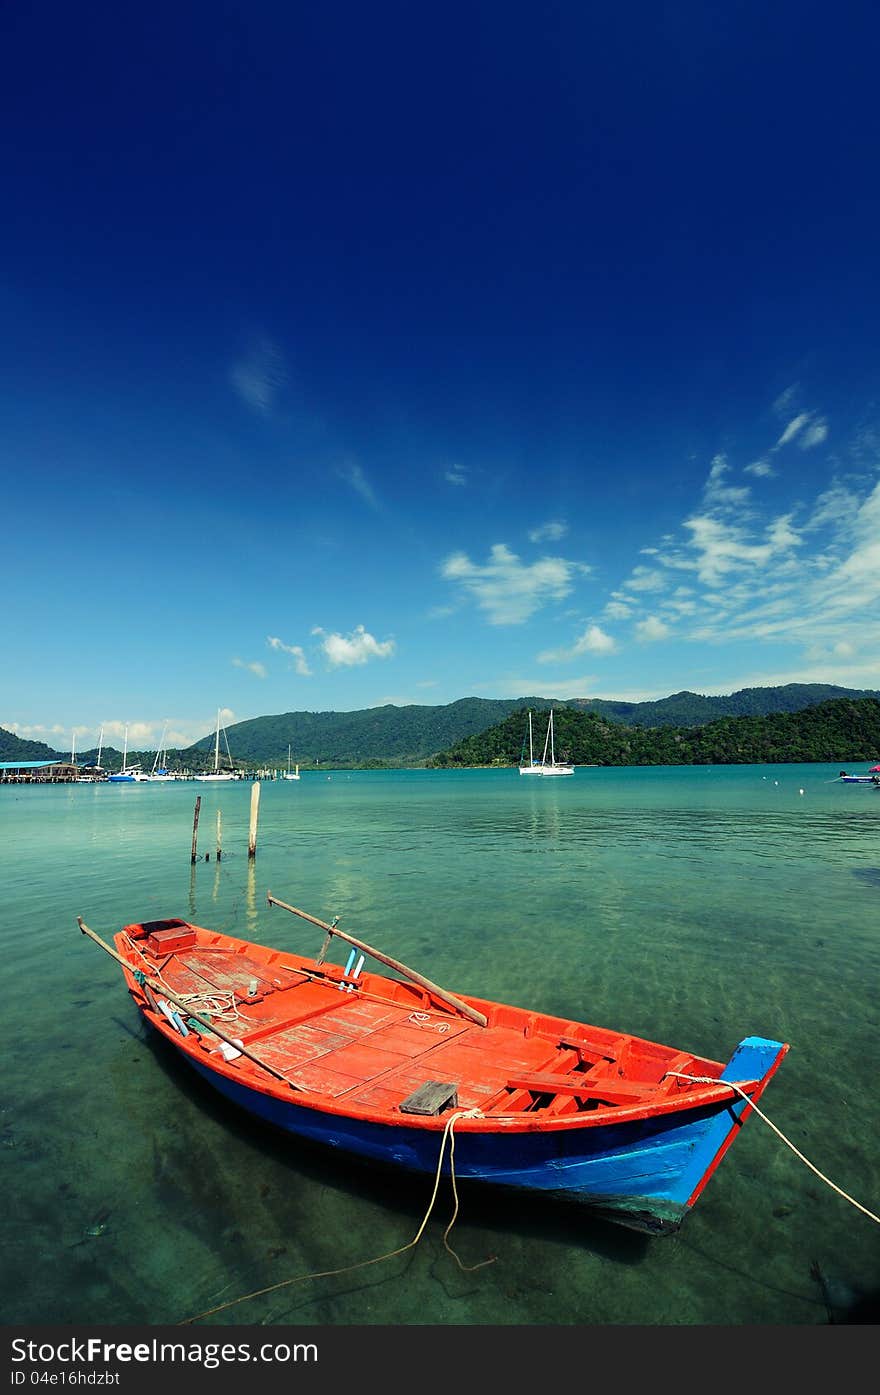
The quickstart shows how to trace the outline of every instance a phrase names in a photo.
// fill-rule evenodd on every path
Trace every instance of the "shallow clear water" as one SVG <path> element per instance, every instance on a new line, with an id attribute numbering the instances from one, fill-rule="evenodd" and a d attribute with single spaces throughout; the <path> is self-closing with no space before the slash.
<path id="1" fill-rule="evenodd" d="M 408 1244 L 420 1226 L 432 1189 L 275 1136 L 220 1101 L 142 1027 L 112 960 L 77 932 L 77 913 L 106 940 L 127 921 L 176 916 L 282 948 L 317 952 L 322 932 L 266 904 L 266 890 L 373 943 L 447 987 L 634 1033 L 720 1060 L 753 1032 L 792 1043 L 761 1108 L 818 1169 L 868 1209 L 880 1215 L 877 1133 L 880 1006 L 880 792 L 836 782 L 834 766 L 579 770 L 567 781 L 522 780 L 516 771 L 314 773 L 262 785 L 257 858 L 247 859 L 250 785 L 0 787 L 0 840 L 4 911 L 4 1099 L 0 1116 L 3 1271 L 0 1306 L 3 1322 L 171 1324 L 285 1279 L 343 1268 Z M 288 1285 L 205 1319 L 219 1324 L 820 1324 L 878 1320 L 880 1227 L 829 1189 L 753 1115 L 678 1236 L 650 1239 L 551 1203 L 511 1200 L 464 1187 L 451 1242 L 466 1266 L 494 1256 L 495 1263 L 464 1273 L 442 1244 L 454 1199 L 444 1188 L 420 1245 L 372 1267 Z M 190 864 L 193 805 L 200 794 L 199 862 Z M 222 813 L 223 860 L 214 860 L 217 809 Z"/>

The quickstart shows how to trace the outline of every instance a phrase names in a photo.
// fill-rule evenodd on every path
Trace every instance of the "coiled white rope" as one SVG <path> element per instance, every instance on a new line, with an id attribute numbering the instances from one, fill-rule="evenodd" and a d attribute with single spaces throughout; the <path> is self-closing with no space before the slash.
<path id="1" fill-rule="evenodd" d="M 475 1107 L 470 1109 L 454 1111 L 447 1120 L 443 1132 L 431 1199 L 422 1221 L 413 1239 L 403 1246 L 381 1255 L 332 1270 L 316 1272 L 287 1279 L 270 1286 L 241 1296 L 180 1321 L 176 1325 L 188 1325 L 247 1300 L 268 1294 L 290 1285 L 308 1280 L 339 1275 L 373 1265 L 403 1253 L 417 1245 L 422 1236 L 434 1207 L 438 1193 L 447 1141 L 450 1147 L 450 1173 L 455 1204 L 452 1217 L 443 1234 L 444 1246 L 453 1257 L 463 1272 L 471 1272 L 494 1262 L 495 1255 L 472 1266 L 465 1266 L 448 1242 L 448 1237 L 457 1217 L 459 1204 L 454 1167 L 454 1126 L 459 1119 L 482 1117 L 482 1111 Z"/>
<path id="2" fill-rule="evenodd" d="M 722 1085 L 738 1093 L 749 1106 L 797 1157 L 822 1181 L 840 1196 L 876 1223 L 880 1224 L 880 1218 L 845 1192 L 826 1176 L 808 1159 L 800 1151 L 762 1111 L 757 1105 L 738 1084 L 705 1076 L 699 1077 L 675 1071 L 667 1071 L 666 1075 L 697 1083 L 717 1086 Z"/>

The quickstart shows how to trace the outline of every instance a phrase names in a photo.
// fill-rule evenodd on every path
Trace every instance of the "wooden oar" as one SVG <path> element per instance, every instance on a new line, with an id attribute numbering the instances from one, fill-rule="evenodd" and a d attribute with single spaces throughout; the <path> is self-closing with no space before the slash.
<path id="1" fill-rule="evenodd" d="M 286 910 L 314 924 L 329 934 L 337 936 L 403 975 L 429 992 L 481 1027 L 487 1027 L 487 1016 L 455 997 L 407 966 L 362 941 L 342 931 L 335 925 L 331 925 L 308 913 L 273 897 L 271 893 L 267 891 L 267 901 L 270 906 L 274 905 Z"/>
<path id="2" fill-rule="evenodd" d="M 145 975 L 145 982 L 154 992 L 158 992 L 182 1011 L 220 1039 L 291 1088 L 297 1090 L 301 1088 L 269 1064 L 261 1059 L 210 1021 L 202 1017 L 176 996 L 159 980 Z M 135 968 L 85 924 L 82 917 L 78 916 L 77 920 L 80 930 L 102 948 L 124 968 L 132 972 Z"/>

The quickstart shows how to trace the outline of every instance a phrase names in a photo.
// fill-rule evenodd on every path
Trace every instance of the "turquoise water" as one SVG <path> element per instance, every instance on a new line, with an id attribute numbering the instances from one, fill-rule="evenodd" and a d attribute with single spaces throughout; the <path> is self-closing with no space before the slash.
<path id="1" fill-rule="evenodd" d="M 276 1137 L 220 1102 L 143 1029 L 112 960 L 77 931 L 76 915 L 106 939 L 127 921 L 176 916 L 279 947 L 316 953 L 322 933 L 266 903 L 266 891 L 343 926 L 448 987 L 604 1025 L 725 1061 L 741 1037 L 755 1033 L 790 1041 L 791 1050 L 761 1103 L 765 1113 L 816 1167 L 869 1210 L 880 1215 L 877 1133 L 880 1008 L 880 792 L 834 782 L 835 766 L 579 770 L 567 781 L 522 780 L 515 771 L 340 772 L 262 785 L 257 858 L 247 859 L 250 785 L 0 787 L 4 941 L 1 1318 L 7 1323 L 171 1324 L 287 1279 L 355 1264 L 408 1244 L 422 1221 L 432 1189 Z M 451 1242 L 465 1265 L 495 1262 L 465 1273 L 442 1245 L 454 1200 L 445 1188 L 419 1245 L 378 1265 L 289 1285 L 205 1319 L 216 1324 L 817 1324 L 876 1321 L 880 1276 L 880 1227 L 830 1190 L 753 1115 L 678 1236 L 650 1239 L 557 1205 L 495 1197 L 464 1187 Z M 200 794 L 199 862 L 189 861 L 195 795 Z M 223 861 L 214 860 L 217 809 L 222 813 Z"/>

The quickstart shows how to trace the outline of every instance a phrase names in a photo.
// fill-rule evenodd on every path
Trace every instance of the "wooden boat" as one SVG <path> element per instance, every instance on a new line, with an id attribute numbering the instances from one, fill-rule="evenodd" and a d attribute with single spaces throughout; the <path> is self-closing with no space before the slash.
<path id="1" fill-rule="evenodd" d="M 80 929 L 120 962 L 130 995 L 148 1023 L 227 1099 L 286 1132 L 413 1172 L 435 1176 L 447 1130 L 455 1129 L 454 1177 L 577 1200 L 622 1224 L 652 1232 L 675 1231 L 690 1211 L 788 1050 L 787 1044 L 754 1036 L 741 1041 L 725 1064 L 616 1031 L 474 997 L 457 997 L 367 944 L 269 894 L 269 903 L 290 910 L 326 931 L 317 958 L 262 947 L 176 919 L 127 924 L 109 945 L 79 919 Z M 334 936 L 353 946 L 345 967 L 324 958 Z M 362 970 L 367 953 L 395 971 L 394 976 Z"/>

